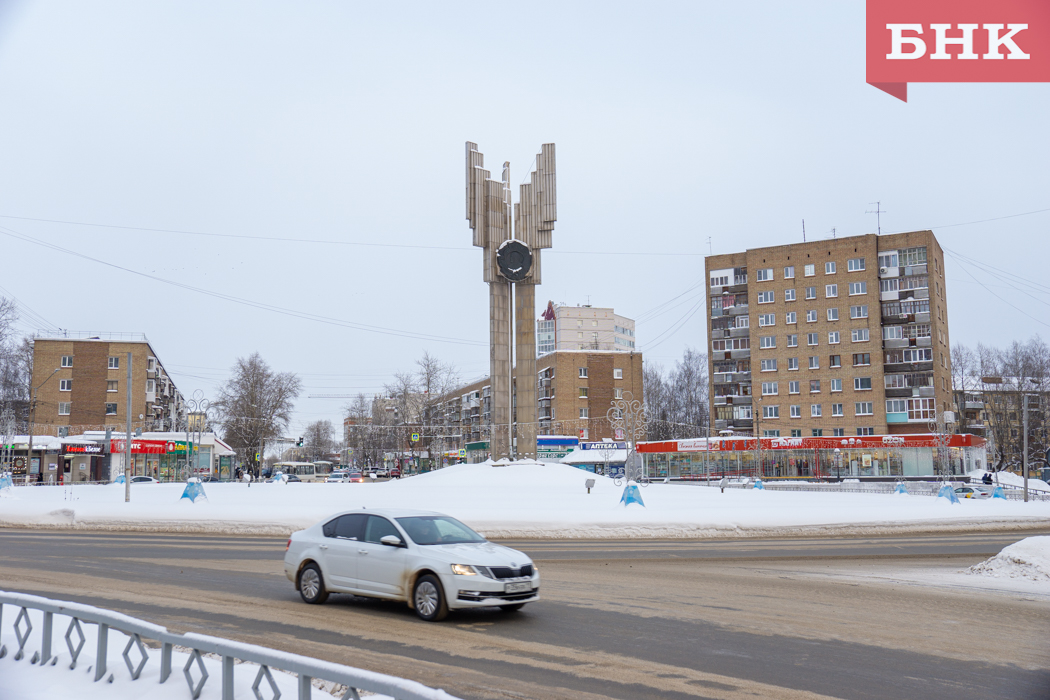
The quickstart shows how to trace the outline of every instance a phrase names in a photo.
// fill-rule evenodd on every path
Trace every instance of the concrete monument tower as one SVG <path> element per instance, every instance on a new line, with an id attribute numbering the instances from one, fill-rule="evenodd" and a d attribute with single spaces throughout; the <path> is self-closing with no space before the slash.
<path id="1" fill-rule="evenodd" d="M 466 213 L 473 235 L 473 245 L 483 248 L 483 279 L 490 287 L 490 371 L 493 431 L 490 445 L 493 458 L 510 457 L 535 458 L 537 428 L 535 314 L 535 286 L 541 282 L 540 250 L 551 247 L 556 212 L 555 145 L 543 144 L 529 182 L 520 186 L 519 203 L 512 206 L 509 162 L 504 163 L 501 180 L 492 180 L 475 143 L 466 142 Z M 517 367 L 516 416 L 512 411 L 512 369 Z"/>

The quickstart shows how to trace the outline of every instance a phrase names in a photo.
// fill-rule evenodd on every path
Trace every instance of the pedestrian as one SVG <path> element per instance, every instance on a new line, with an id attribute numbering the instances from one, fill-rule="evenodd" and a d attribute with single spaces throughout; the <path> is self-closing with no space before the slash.
<path id="1" fill-rule="evenodd" d="M 993 484 L 993 480 L 991 472 L 985 472 L 982 478 L 983 483 L 987 485 Z"/>
<path id="2" fill-rule="evenodd" d="M 720 489 L 721 489 L 721 493 L 724 493 L 724 490 L 728 482 L 727 477 L 723 476 L 719 483 Z"/>

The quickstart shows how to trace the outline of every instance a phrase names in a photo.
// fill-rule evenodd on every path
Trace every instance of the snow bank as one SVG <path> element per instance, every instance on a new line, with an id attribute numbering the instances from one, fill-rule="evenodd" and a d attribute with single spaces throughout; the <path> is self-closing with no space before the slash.
<path id="1" fill-rule="evenodd" d="M 0 645 L 7 645 L 7 655 L 0 659 L 1 697 L 5 700 L 39 700 L 43 698 L 76 698 L 80 700 L 186 700 L 190 695 L 183 671 L 191 650 L 176 648 L 172 654 L 172 673 L 164 684 L 160 684 L 160 649 L 147 647 L 149 658 L 138 680 L 133 680 L 122 656 L 128 636 L 111 628 L 107 646 L 107 672 L 102 680 L 94 682 L 93 666 L 96 655 L 97 634 L 95 625 L 81 624 L 86 640 L 74 669 L 70 669 L 71 656 L 63 638 L 70 621 L 67 616 L 54 615 L 52 651 L 57 651 L 54 663 L 30 664 L 33 653 L 39 649 L 43 613 L 29 609 L 33 631 L 25 650 L 26 656 L 18 662 L 13 659 L 19 645 L 12 627 L 18 609 L 8 605 L 4 610 L 3 627 L 0 631 Z M 234 696 L 236 700 L 249 700 L 255 697 L 251 688 L 259 669 L 255 664 L 239 663 L 234 670 Z M 221 662 L 218 656 L 208 654 L 202 658 L 209 675 L 201 696 L 202 700 L 221 698 Z M 298 698 L 297 676 L 271 668 L 271 675 L 283 698 Z M 316 681 L 311 696 L 316 699 L 341 697 L 345 687 Z M 376 700 L 392 700 L 387 696 L 361 692 L 361 696 Z M 265 678 L 260 687 L 264 697 L 270 697 L 271 691 Z M 138 650 L 134 648 L 128 653 L 134 664 L 139 662 Z M 191 671 L 196 682 L 201 676 L 195 663 Z"/>
<path id="2" fill-rule="evenodd" d="M 1008 471 L 992 472 L 987 472 L 984 470 L 975 470 L 966 474 L 975 482 L 980 482 L 986 473 L 992 473 L 993 485 L 996 481 L 996 474 L 998 474 L 998 483 L 1004 486 L 1014 486 L 1022 489 L 1024 482 L 1023 476 Z M 1030 490 L 1037 490 L 1050 492 L 1050 485 L 1045 481 L 1032 477 L 1034 471 L 1030 471 L 1030 475 L 1028 481 Z"/>
<path id="3" fill-rule="evenodd" d="M 1005 548 L 996 556 L 969 568 L 965 573 L 999 578 L 1026 579 L 1050 584 L 1050 536 L 1037 536 L 1026 538 Z"/>
<path id="4" fill-rule="evenodd" d="M 1050 515 L 1050 501 L 964 500 L 960 505 L 922 495 L 905 498 L 885 494 L 804 492 L 746 489 L 727 489 L 681 484 L 654 484 L 641 489 L 645 507 L 620 505 L 623 488 L 610 479 L 556 463 L 520 462 L 504 466 L 489 464 L 459 465 L 422 475 L 381 483 L 208 483 L 208 501 L 180 500 L 185 484 L 133 484 L 131 502 L 125 504 L 123 485 L 15 487 L 17 498 L 0 500 L 0 526 L 274 535 L 288 535 L 336 512 L 356 508 L 404 507 L 440 511 L 455 516 L 491 537 L 630 538 L 688 538 L 733 536 L 883 534 L 910 532 L 992 530 L 1044 525 Z M 585 480 L 594 478 L 595 484 L 588 495 Z"/>

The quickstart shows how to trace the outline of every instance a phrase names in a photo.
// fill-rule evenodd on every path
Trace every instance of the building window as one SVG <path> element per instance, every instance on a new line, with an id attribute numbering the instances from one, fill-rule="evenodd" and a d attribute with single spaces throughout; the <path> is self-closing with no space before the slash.
<path id="1" fill-rule="evenodd" d="M 873 415 L 873 402 L 855 402 L 855 415 L 859 416 L 864 415 Z"/>
<path id="2" fill-rule="evenodd" d="M 821 417 L 822 413 L 822 404 L 811 404 L 811 417 Z"/>
<path id="3" fill-rule="evenodd" d="M 830 261 L 825 263 L 825 275 L 836 274 L 836 263 Z"/>
<path id="4" fill-rule="evenodd" d="M 822 437 L 822 429 L 812 429 L 811 434 L 814 437 Z"/>
<path id="5" fill-rule="evenodd" d="M 763 430 L 763 437 L 780 437 L 780 430 L 776 429 L 770 430 Z"/>
<path id="6" fill-rule="evenodd" d="M 874 429 L 869 427 L 865 428 L 864 427 L 857 428 L 857 436 L 872 436 L 875 434 Z"/>
<path id="7" fill-rule="evenodd" d="M 587 398 L 588 396 L 588 388 L 586 387 L 579 387 L 579 397 L 582 398 Z"/>
<path id="8" fill-rule="evenodd" d="M 851 334 L 852 342 L 867 342 L 870 338 L 869 334 L 869 330 L 865 328 L 866 329 L 853 329 Z"/>
<path id="9" fill-rule="evenodd" d="M 856 258 L 854 259 L 849 259 L 848 261 L 847 268 L 849 272 L 860 271 L 865 270 L 865 258 Z"/>
<path id="10" fill-rule="evenodd" d="M 779 418 L 779 406 L 763 406 L 763 419 L 770 419 Z"/>
<path id="11" fill-rule="evenodd" d="M 841 355 L 829 355 L 829 367 L 834 368 L 841 367 Z"/>
<path id="12" fill-rule="evenodd" d="M 623 369 L 621 368 L 617 368 L 613 370 L 613 378 L 616 379 L 623 379 Z"/>
<path id="13" fill-rule="evenodd" d="M 815 264 L 809 264 L 804 266 L 804 274 L 806 277 L 815 276 Z"/>
<path id="14" fill-rule="evenodd" d="M 615 388 L 614 391 L 614 398 L 617 399 L 622 399 L 623 397 L 623 389 L 621 388 Z"/>
<path id="15" fill-rule="evenodd" d="M 146 393 L 155 393 L 156 384 L 154 379 L 146 379 Z"/>
<path id="16" fill-rule="evenodd" d="M 844 428 L 833 428 L 833 437 L 844 437 Z"/>
<path id="17" fill-rule="evenodd" d="M 789 381 L 789 394 L 800 394 L 800 381 Z"/>
<path id="18" fill-rule="evenodd" d="M 840 331 L 833 331 L 828 333 L 829 341 L 828 339 L 829 344 L 840 344 Z"/>
<path id="19" fill-rule="evenodd" d="M 797 312 L 787 312 L 785 315 L 785 324 L 797 324 Z"/>
<path id="20" fill-rule="evenodd" d="M 771 348 L 775 348 L 775 336 L 760 336 L 760 348 L 764 348 L 767 349 Z"/>
<path id="21" fill-rule="evenodd" d="M 830 284 L 826 286 L 826 298 L 832 298 L 837 297 L 837 284 Z"/>
<path id="22" fill-rule="evenodd" d="M 117 356 L 108 356 L 108 369 L 119 369 L 120 362 L 120 358 Z"/>
<path id="23" fill-rule="evenodd" d="M 784 268 L 784 279 L 794 279 L 795 275 L 795 270 L 794 266 L 788 266 Z"/>
<path id="24" fill-rule="evenodd" d="M 578 369 L 578 374 L 579 378 L 587 378 L 588 376 L 586 367 L 581 367 L 579 368 Z"/>
<path id="25" fill-rule="evenodd" d="M 763 382 L 761 386 L 762 395 L 778 395 L 778 382 Z"/>
<path id="26" fill-rule="evenodd" d="M 758 317 L 760 327 L 765 326 L 771 326 L 775 325 L 775 314 L 760 314 Z"/>
<path id="27" fill-rule="evenodd" d="M 785 292 L 785 302 L 796 301 L 796 291 L 793 289 L 786 289 Z"/>
<path id="28" fill-rule="evenodd" d="M 775 292 L 771 291 L 764 292 L 759 292 L 757 296 L 757 303 L 762 304 L 775 302 Z"/>
<path id="29" fill-rule="evenodd" d="M 724 286 L 728 285 L 728 276 L 711 277 L 711 287 Z"/>
<path id="30" fill-rule="evenodd" d="M 58 415 L 70 415 L 71 409 L 71 402 L 58 402 Z"/>
<path id="31" fill-rule="evenodd" d="M 903 339 L 903 327 L 898 325 L 883 326 L 883 340 L 899 340 Z"/>
<path id="32" fill-rule="evenodd" d="M 907 413 L 907 400 L 903 399 L 890 399 L 886 401 L 886 414 L 901 413 Z"/>
<path id="33" fill-rule="evenodd" d="M 868 305 L 857 305 L 850 307 L 850 317 L 853 319 L 864 318 L 868 317 Z"/>
<path id="34" fill-rule="evenodd" d="M 763 281 L 773 281 L 773 268 L 765 268 L 763 269 L 758 269 L 756 272 L 756 281 L 760 282 Z"/>
<path id="35" fill-rule="evenodd" d="M 870 353 L 855 353 L 852 355 L 853 361 L 853 366 L 859 366 L 870 365 Z"/>
<path id="36" fill-rule="evenodd" d="M 61 357 L 61 362 L 60 366 L 63 368 L 71 368 L 73 365 L 73 356 L 66 355 Z"/>
<path id="37" fill-rule="evenodd" d="M 788 370 L 798 370 L 799 366 L 798 357 L 793 357 L 788 359 Z"/>
<path id="38" fill-rule="evenodd" d="M 843 407 L 843 403 L 832 403 L 832 417 L 840 417 L 844 416 Z"/>
<path id="39" fill-rule="evenodd" d="M 900 264 L 904 266 L 927 264 L 927 253 L 925 245 L 920 247 L 909 248 L 899 251 Z"/>
<path id="40" fill-rule="evenodd" d="M 118 380 L 107 380 L 107 392 L 118 392 Z"/>
<path id="41" fill-rule="evenodd" d="M 805 299 L 809 300 L 812 299 L 816 299 L 816 287 L 806 287 L 805 292 Z"/>
<path id="42" fill-rule="evenodd" d="M 810 356 L 808 361 L 808 365 L 809 369 L 819 369 L 819 358 L 815 356 Z"/>
<path id="43" fill-rule="evenodd" d="M 928 420 L 935 417 L 935 399 L 931 398 L 920 398 L 916 399 L 908 399 L 908 420 Z"/>
<path id="44" fill-rule="evenodd" d="M 820 393 L 820 380 L 810 380 L 810 393 Z"/>
<path id="45" fill-rule="evenodd" d="M 765 372 L 777 370 L 777 359 L 761 359 L 761 371 Z"/>
<path id="46" fill-rule="evenodd" d="M 790 405 L 790 418 L 801 418 L 801 405 Z"/>
<path id="47" fill-rule="evenodd" d="M 63 392 L 67 392 L 71 391 L 72 387 L 72 379 L 62 379 L 59 383 L 59 390 Z"/>
<path id="48" fill-rule="evenodd" d="M 807 336 L 807 341 L 809 346 L 814 346 L 818 345 L 818 333 L 808 333 Z"/>
<path id="49" fill-rule="evenodd" d="M 106 411 L 106 415 L 117 415 L 117 403 L 105 403 Z"/>
<path id="50" fill-rule="evenodd" d="M 817 322 L 817 310 L 808 310 L 806 313 L 806 319 L 808 323 Z"/>
<path id="51" fill-rule="evenodd" d="M 589 409 L 585 407 L 581 407 L 579 410 L 579 418 L 584 419 L 589 418 Z"/>
<path id="52" fill-rule="evenodd" d="M 791 432 L 791 437 L 795 438 L 799 438 L 802 437 L 802 433 L 801 429 L 792 429 Z"/>
<path id="53" fill-rule="evenodd" d="M 787 337 L 787 347 L 798 347 L 798 334 L 789 334 Z"/>
<path id="54" fill-rule="evenodd" d="M 866 281 L 862 281 L 860 282 L 853 282 L 849 283 L 849 295 L 862 295 L 867 293 L 867 288 Z"/>
<path id="55" fill-rule="evenodd" d="M 829 379 L 830 389 L 831 392 L 842 392 L 842 379 L 840 378 Z"/>
<path id="56" fill-rule="evenodd" d="M 829 308 L 826 310 L 827 320 L 830 321 L 835 321 L 839 320 L 839 313 L 838 308 Z"/>
<path id="57" fill-rule="evenodd" d="M 878 258 L 880 268 L 891 268 L 898 267 L 898 257 L 896 252 L 880 254 Z"/>
<path id="58" fill-rule="evenodd" d="M 854 377 L 854 390 L 859 391 L 872 390 L 872 382 L 870 377 Z"/>
<path id="59" fill-rule="evenodd" d="M 749 328 L 749 316 L 745 315 L 740 315 L 735 317 L 735 323 L 733 327 L 740 328 Z"/>

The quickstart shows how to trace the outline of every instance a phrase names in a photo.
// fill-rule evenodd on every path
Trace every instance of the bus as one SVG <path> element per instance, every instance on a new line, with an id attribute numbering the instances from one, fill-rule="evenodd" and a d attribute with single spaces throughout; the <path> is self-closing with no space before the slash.
<path id="1" fill-rule="evenodd" d="M 309 462 L 278 462 L 273 464 L 272 469 L 273 474 L 280 473 L 297 476 L 302 482 L 312 482 L 316 481 L 323 482 L 329 472 L 325 469 Z"/>

